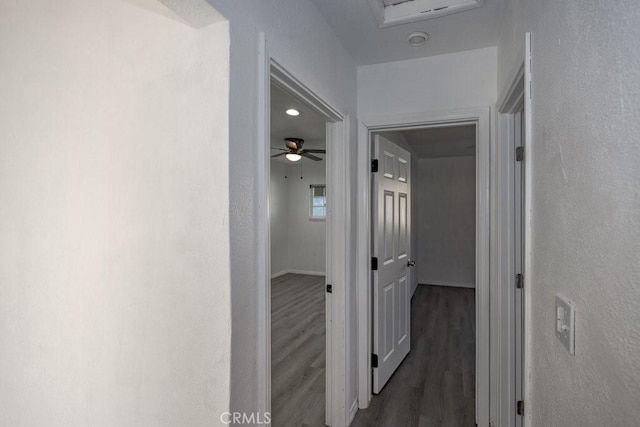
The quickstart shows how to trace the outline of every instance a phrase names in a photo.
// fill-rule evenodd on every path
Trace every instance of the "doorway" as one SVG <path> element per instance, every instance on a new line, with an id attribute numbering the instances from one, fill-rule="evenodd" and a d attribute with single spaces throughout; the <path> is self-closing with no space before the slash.
<path id="1" fill-rule="evenodd" d="M 255 225 L 256 243 L 260 249 L 256 260 L 259 273 L 256 289 L 258 296 L 258 327 L 256 334 L 258 341 L 258 411 L 270 414 L 272 409 L 271 282 L 271 223 L 270 219 L 271 137 L 270 123 L 271 87 L 275 85 L 306 105 L 326 121 L 326 188 L 331 189 L 326 195 L 326 257 L 325 318 L 326 348 L 325 423 L 330 426 L 348 426 L 351 403 L 347 402 L 346 385 L 348 369 L 346 362 L 350 356 L 349 335 L 344 333 L 350 294 L 347 290 L 348 279 L 351 274 L 346 255 L 351 244 L 349 235 L 345 230 L 350 218 L 348 190 L 345 186 L 332 184 L 348 181 L 349 143 L 348 117 L 327 103 L 270 56 L 265 33 L 259 33 L 258 81 L 257 86 L 259 115 L 256 125 L 258 137 L 254 143 L 258 161 L 256 186 L 258 219 Z"/>
<path id="2" fill-rule="evenodd" d="M 330 190 L 326 184 L 326 121 L 308 106 L 276 85 L 271 84 L 270 148 L 271 152 L 270 207 L 271 255 L 271 371 L 272 399 L 271 422 L 275 425 L 325 425 L 326 341 L 325 325 L 326 245 L 327 194 Z"/>
<path id="3" fill-rule="evenodd" d="M 371 309 L 372 295 L 370 291 L 373 276 L 371 268 L 371 244 L 370 240 L 372 223 L 371 210 L 371 191 L 367 190 L 371 184 L 371 150 L 369 142 L 373 134 L 383 132 L 407 132 L 419 129 L 470 125 L 475 129 L 475 144 L 472 149 L 475 153 L 475 263 L 474 267 L 475 283 L 475 346 L 475 372 L 473 383 L 477 391 L 476 395 L 474 421 L 481 425 L 489 425 L 489 259 L 489 198 L 490 194 L 489 181 L 489 108 L 479 108 L 442 113 L 413 114 L 400 117 L 376 118 L 361 123 L 358 155 L 359 175 L 359 217 L 367 219 L 358 228 L 358 268 L 357 272 L 359 296 L 358 314 L 359 334 L 359 408 L 364 409 L 369 406 L 372 395 L 371 375 L 372 361 L 370 336 L 373 329 L 373 314 Z"/>
<path id="4" fill-rule="evenodd" d="M 450 125 L 436 125 L 408 130 L 372 132 L 372 151 L 378 170 L 372 169 L 372 192 L 373 258 L 379 260 L 373 272 L 373 340 L 372 345 L 373 397 L 369 408 L 356 414 L 355 425 L 391 425 L 394 421 L 409 425 L 414 419 L 427 424 L 473 425 L 475 421 L 475 340 L 476 152 L 477 128 L 476 123 Z M 411 323 L 406 338 L 403 332 L 405 323 Z M 403 185 L 396 198 L 396 180 Z"/>

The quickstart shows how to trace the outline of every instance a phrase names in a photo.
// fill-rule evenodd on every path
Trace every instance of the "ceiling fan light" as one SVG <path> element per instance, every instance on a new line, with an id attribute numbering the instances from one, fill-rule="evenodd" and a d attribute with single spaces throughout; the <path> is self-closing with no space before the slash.
<path id="1" fill-rule="evenodd" d="M 301 155 L 294 153 L 287 153 L 285 156 L 287 159 L 293 162 L 295 162 L 299 161 L 302 157 Z"/>

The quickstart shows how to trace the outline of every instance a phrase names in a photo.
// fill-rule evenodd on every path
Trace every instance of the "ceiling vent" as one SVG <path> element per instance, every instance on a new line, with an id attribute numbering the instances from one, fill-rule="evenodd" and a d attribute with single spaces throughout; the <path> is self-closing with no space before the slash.
<path id="1" fill-rule="evenodd" d="M 484 0 L 367 0 L 378 23 L 381 28 L 412 22 L 430 19 L 484 6 Z"/>

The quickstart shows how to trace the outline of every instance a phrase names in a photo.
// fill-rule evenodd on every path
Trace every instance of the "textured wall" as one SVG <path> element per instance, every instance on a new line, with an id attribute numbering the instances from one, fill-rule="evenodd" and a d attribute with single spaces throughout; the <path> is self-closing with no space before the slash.
<path id="1" fill-rule="evenodd" d="M 417 218 L 418 254 L 417 263 L 419 284 L 428 284 L 475 287 L 475 195 L 476 191 L 475 156 L 422 159 L 417 160 L 418 180 L 414 192 L 417 202 Z"/>
<path id="2" fill-rule="evenodd" d="M 230 123 L 230 143 L 234 148 L 230 153 L 230 204 L 232 305 L 232 372 L 231 405 L 234 410 L 255 411 L 257 400 L 257 289 L 258 275 L 255 264 L 246 260 L 257 260 L 258 249 L 255 242 L 257 217 L 256 176 L 251 172 L 256 170 L 258 161 L 251 143 L 256 140 L 256 94 L 258 32 L 264 31 L 269 41 L 270 53 L 278 62 L 326 101 L 351 117 L 349 141 L 356 141 L 356 99 L 357 73 L 355 64 L 318 11 L 308 0 L 208 0 L 230 21 L 231 37 Z M 356 400 L 356 342 L 354 338 L 349 349 L 349 362 L 352 367 L 347 393 L 351 402 Z M 355 270 L 351 269 L 351 281 L 343 285 L 349 287 L 351 301 L 355 301 Z M 352 309 L 352 317 L 347 324 L 352 336 L 356 336 L 356 311 Z M 351 168 L 350 191 L 355 193 L 356 175 L 356 167 Z M 349 239 L 355 239 L 355 215 L 351 216 Z M 351 147 L 351 159 L 355 159 L 355 142 Z M 353 265 L 355 260 L 347 263 Z"/>
<path id="3" fill-rule="evenodd" d="M 0 426 L 209 426 L 229 407 L 230 329 L 228 218 L 228 23 L 196 30 L 180 22 L 156 1 L 38 0 L 27 2 L 0 1 L 0 201 Z"/>
<path id="4" fill-rule="evenodd" d="M 640 78 L 640 9 L 636 0 L 609 3 L 593 1 L 581 2 L 539 1 L 525 8 L 520 0 L 507 18 L 505 34 L 500 49 L 501 75 L 508 75 L 517 54 L 507 36 L 514 35 L 518 43 L 523 43 L 523 32 L 531 28 L 533 35 L 533 141 L 530 151 L 532 156 L 533 226 L 532 269 L 528 283 L 531 288 L 532 399 L 529 406 L 533 425 L 640 425 L 640 417 L 640 243 Z M 554 299 L 559 292 L 576 303 L 576 356 L 570 356 L 554 335 Z"/>

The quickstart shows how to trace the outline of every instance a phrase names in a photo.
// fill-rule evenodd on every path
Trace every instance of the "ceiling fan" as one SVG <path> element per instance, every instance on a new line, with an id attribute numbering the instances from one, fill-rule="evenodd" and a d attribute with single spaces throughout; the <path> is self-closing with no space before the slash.
<path id="1" fill-rule="evenodd" d="M 309 153 L 326 153 L 326 150 L 322 149 L 302 149 L 302 145 L 304 144 L 304 140 L 299 138 L 285 138 L 285 143 L 286 149 L 280 148 L 271 147 L 271 149 L 283 151 L 283 152 L 270 156 L 275 157 L 286 156 L 287 159 L 291 161 L 299 161 L 303 157 L 305 157 L 315 161 L 319 161 L 323 159 Z"/>

